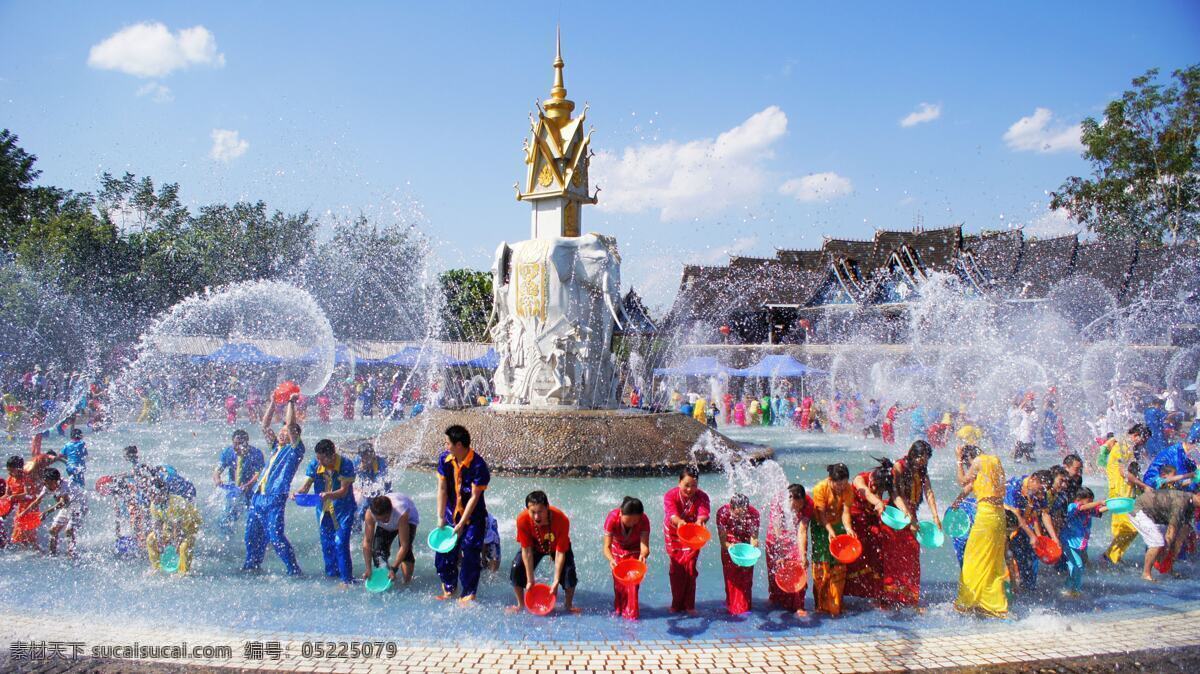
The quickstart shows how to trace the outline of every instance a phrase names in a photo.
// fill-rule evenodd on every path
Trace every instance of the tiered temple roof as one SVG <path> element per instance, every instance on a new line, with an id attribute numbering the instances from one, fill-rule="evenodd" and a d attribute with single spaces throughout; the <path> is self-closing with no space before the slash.
<path id="1" fill-rule="evenodd" d="M 870 241 L 826 238 L 818 250 L 778 250 L 774 258 L 732 257 L 726 266 L 685 266 L 679 294 L 667 320 L 672 323 L 682 321 L 725 322 L 773 307 L 807 309 L 830 305 L 870 306 L 902 302 L 895 291 L 898 283 L 914 289 L 932 272 L 952 273 L 976 290 L 1002 300 L 1041 300 L 1057 285 L 1073 277 L 1090 276 L 1111 292 L 1118 302 L 1125 303 L 1154 289 L 1154 295 L 1171 294 L 1173 285 L 1185 283 L 1184 274 L 1162 274 L 1163 270 L 1186 259 L 1194 261 L 1199 253 L 1195 243 L 1143 248 L 1127 242 L 1080 241 L 1076 234 L 1049 238 L 1026 238 L 1021 230 L 965 234 L 959 225 L 934 230 L 878 231 Z"/>

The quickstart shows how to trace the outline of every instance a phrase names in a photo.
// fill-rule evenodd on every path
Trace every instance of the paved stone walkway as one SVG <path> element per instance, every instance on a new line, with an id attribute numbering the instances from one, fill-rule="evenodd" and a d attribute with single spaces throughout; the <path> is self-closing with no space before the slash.
<path id="1" fill-rule="evenodd" d="M 852 634 L 815 633 L 794 636 L 745 639 L 685 641 L 463 644 L 458 647 L 396 640 L 394 652 L 385 643 L 382 655 L 351 657 L 351 648 L 380 644 L 341 636 L 270 633 L 247 635 L 212 629 L 163 631 L 149 626 L 84 623 L 46 616 L 0 614 L 0 649 L 8 650 L 1 671 L 118 671 L 98 660 L 70 662 L 74 642 L 82 656 L 92 656 L 96 647 L 161 645 L 199 647 L 228 646 L 228 657 L 189 657 L 181 659 L 133 658 L 131 670 L 194 671 L 191 667 L 271 671 L 404 672 L 415 674 L 557 674 L 571 672 L 605 672 L 723 674 L 764 674 L 820 671 L 837 673 L 981 668 L 992 671 L 993 666 L 1075 661 L 1096 656 L 1120 656 L 1116 661 L 1127 661 L 1130 653 L 1170 643 L 1184 654 L 1200 647 L 1200 601 L 1165 607 L 1153 607 L 1102 614 L 1072 616 L 1048 622 L 1045 628 L 1000 622 L 988 623 L 988 630 L 916 630 L 900 635 L 893 631 Z M 316 654 L 315 642 L 348 642 L 344 658 L 337 646 L 333 656 Z M 997 671 L 1023 671 L 1002 667 Z"/>

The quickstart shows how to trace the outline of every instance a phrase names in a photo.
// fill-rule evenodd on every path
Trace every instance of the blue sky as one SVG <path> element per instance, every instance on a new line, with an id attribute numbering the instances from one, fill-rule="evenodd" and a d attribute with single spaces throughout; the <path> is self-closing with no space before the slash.
<path id="1" fill-rule="evenodd" d="M 39 160 L 45 183 L 93 191 L 100 171 L 134 173 L 180 184 L 189 205 L 246 198 L 288 211 L 307 209 L 325 219 L 363 215 L 417 222 L 436 242 L 437 266 L 487 268 L 497 242 L 528 237 L 528 206 L 514 201 L 512 184 L 523 177 L 521 147 L 535 99 L 549 96 L 555 23 L 561 20 L 568 96 L 589 109 L 601 205 L 584 211 L 584 229 L 616 235 L 624 252 L 624 279 L 658 305 L 670 302 L 684 262 L 718 264 L 730 254 L 773 255 L 775 248 L 819 246 L 822 235 L 869 238 L 875 229 L 964 224 L 970 230 L 1022 225 L 1047 234 L 1072 225 L 1046 209 L 1047 193 L 1068 176 L 1087 173 L 1073 129 L 1085 116 L 1094 116 L 1148 67 L 1170 70 L 1200 61 L 1200 4 L 1193 2 L 987 3 L 345 3 L 0 3 L 0 119 Z"/>

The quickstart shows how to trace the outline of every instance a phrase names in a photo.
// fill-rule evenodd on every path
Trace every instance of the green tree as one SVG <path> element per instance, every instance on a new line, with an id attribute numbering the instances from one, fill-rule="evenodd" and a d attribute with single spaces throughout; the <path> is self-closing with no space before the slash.
<path id="1" fill-rule="evenodd" d="M 313 295 L 327 315 L 337 337 L 342 340 L 412 340 L 424 338 L 429 322 L 429 304 L 423 277 L 427 250 L 425 241 L 414 228 L 399 224 L 379 226 L 361 216 L 354 220 L 335 224 L 332 237 L 316 246 L 314 251 L 290 274 L 290 280 Z"/>
<path id="2" fill-rule="evenodd" d="M 1133 88 L 1107 105 L 1102 122 L 1088 117 L 1082 124 L 1083 156 L 1093 164 L 1093 175 L 1089 178 L 1069 177 L 1051 197 L 1051 209 L 1065 209 L 1075 219 L 1103 238 L 1121 238 L 1160 243 L 1168 236 L 1172 241 L 1200 237 L 1200 64 L 1173 72 L 1176 82 L 1166 87 L 1157 81 L 1158 72 L 1155 68 L 1132 80 Z"/>
<path id="3" fill-rule="evenodd" d="M 442 273 L 439 277 L 439 284 L 442 294 L 442 328 L 445 338 L 458 341 L 485 342 L 490 339 L 487 333 L 487 325 L 492 309 L 492 277 L 490 273 L 467 269 L 452 269 Z"/>

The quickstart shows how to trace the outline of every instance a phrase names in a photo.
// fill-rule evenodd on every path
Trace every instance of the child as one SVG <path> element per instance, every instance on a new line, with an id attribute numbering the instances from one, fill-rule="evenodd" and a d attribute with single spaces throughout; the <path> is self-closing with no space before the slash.
<path id="1" fill-rule="evenodd" d="M 1075 492 L 1073 502 L 1068 505 L 1065 516 L 1063 533 L 1064 553 L 1068 575 L 1062 595 L 1069 598 L 1076 598 L 1080 596 L 1084 569 L 1087 564 L 1087 546 L 1089 542 L 1092 518 L 1100 516 L 1107 510 L 1103 502 L 1095 501 L 1093 491 L 1086 487 L 1081 487 Z"/>
<path id="2" fill-rule="evenodd" d="M 644 506 L 639 499 L 626 496 L 620 506 L 609 513 L 604 524 L 602 553 L 614 569 L 620 560 L 628 558 L 635 558 L 644 563 L 649 556 L 649 539 L 651 528 L 650 521 L 644 513 Z M 614 611 L 626 619 L 635 620 L 639 619 L 639 586 L 622 583 L 615 576 L 613 580 L 614 594 Z"/>
<path id="3" fill-rule="evenodd" d="M 730 546 L 740 543 L 747 543 L 757 547 L 760 522 L 759 512 L 751 506 L 748 497 L 742 494 L 735 494 L 728 504 L 721 507 L 717 512 L 718 536 L 722 546 L 721 551 L 722 568 L 725 580 L 726 606 L 730 615 L 738 615 L 750 611 L 754 568 L 738 566 L 733 561 L 728 552 Z"/>
<path id="4" fill-rule="evenodd" d="M 492 515 L 487 514 L 486 528 L 481 555 L 481 566 L 491 572 L 496 572 L 499 568 L 501 557 L 501 540 L 498 531 L 498 523 Z"/>
<path id="5" fill-rule="evenodd" d="M 202 522 L 201 515 L 194 504 L 180 496 L 169 494 L 166 483 L 157 478 L 150 487 L 150 532 L 145 540 L 149 561 L 152 569 L 158 568 L 163 550 L 168 546 L 175 545 L 179 556 L 178 574 L 187 574 L 191 566 L 196 537 Z"/>
<path id="6" fill-rule="evenodd" d="M 84 491 L 72 482 L 62 480 L 60 472 L 54 468 L 44 468 L 43 472 L 44 486 L 39 494 L 25 510 L 37 509 L 47 496 L 53 497 L 56 503 L 52 508 L 46 510 L 44 514 L 58 511 L 53 520 L 49 532 L 49 551 L 51 555 L 56 555 L 59 534 L 64 533 L 68 542 L 68 555 L 72 557 L 76 555 L 76 538 L 75 533 L 87 511 L 87 506 Z"/>
<path id="7" fill-rule="evenodd" d="M 1155 482 L 1157 489 L 1183 489 L 1186 483 L 1192 479 L 1195 473 L 1178 474 L 1176 467 L 1168 464 L 1160 467 L 1158 477 Z"/>
<path id="8" fill-rule="evenodd" d="M 14 515 L 12 524 L 10 528 L 11 534 L 10 542 L 14 544 L 21 544 L 36 547 L 37 542 L 36 529 L 29 530 L 16 527 L 16 520 L 23 511 L 28 510 L 28 504 L 35 498 L 33 477 L 25 470 L 25 460 L 18 455 L 13 455 L 5 462 L 8 475 L 5 493 L 11 504 L 11 511 Z"/>
<path id="9" fill-rule="evenodd" d="M 315 458 L 311 460 L 306 470 L 306 479 L 297 494 L 306 494 L 316 482 L 321 502 L 316 511 L 316 515 L 325 567 L 325 574 L 330 577 L 338 577 L 345 586 L 353 583 L 352 561 L 350 551 L 350 541 L 356 505 L 352 487 L 355 480 L 355 468 L 351 460 L 338 454 L 334 443 L 328 439 L 322 439 L 315 447 Z"/>

